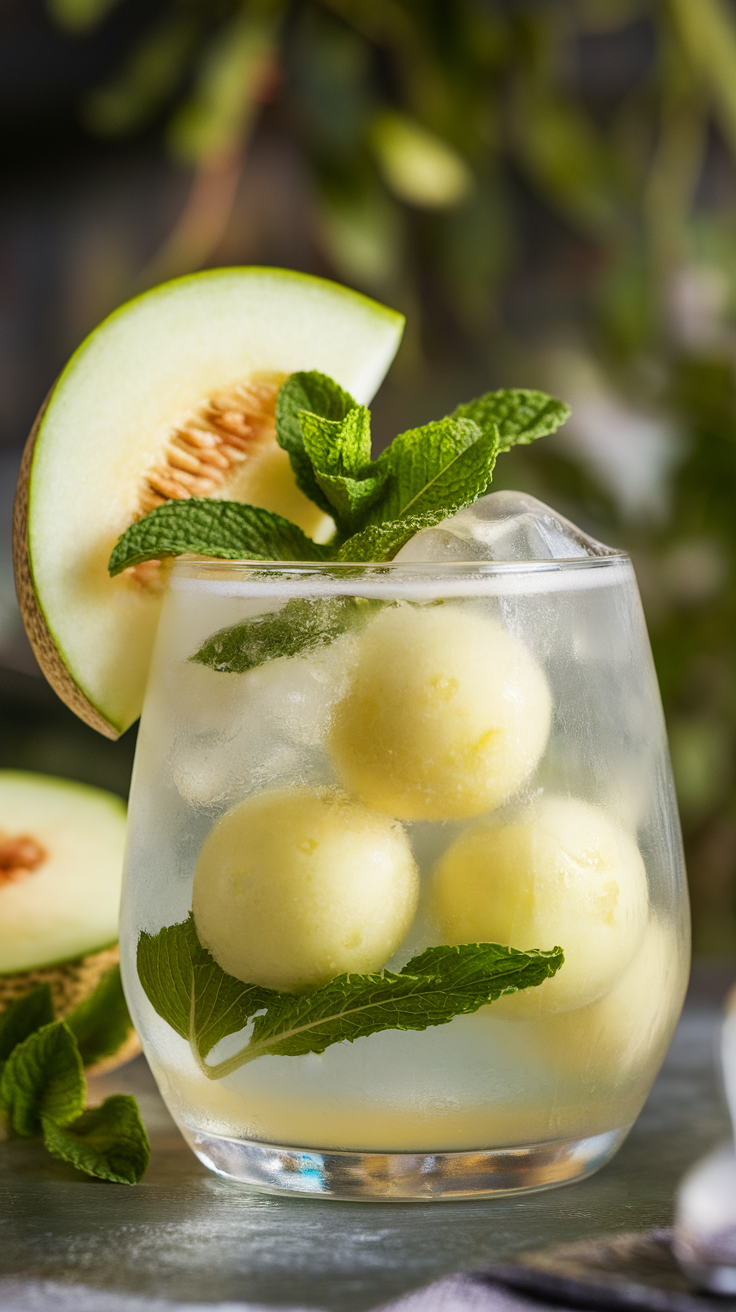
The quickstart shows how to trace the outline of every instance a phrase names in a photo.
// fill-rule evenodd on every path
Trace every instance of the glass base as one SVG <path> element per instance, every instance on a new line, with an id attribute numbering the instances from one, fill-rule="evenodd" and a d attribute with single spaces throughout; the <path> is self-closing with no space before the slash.
<path id="1" fill-rule="evenodd" d="M 630 1126 L 583 1139 L 551 1141 L 533 1145 L 508 1148 L 429 1153 L 384 1153 L 296 1148 L 213 1135 L 180 1124 L 182 1134 L 200 1161 L 220 1176 L 270 1191 L 350 1201 L 439 1201 L 530 1192 L 562 1185 L 586 1178 L 610 1161 L 630 1130 Z"/>

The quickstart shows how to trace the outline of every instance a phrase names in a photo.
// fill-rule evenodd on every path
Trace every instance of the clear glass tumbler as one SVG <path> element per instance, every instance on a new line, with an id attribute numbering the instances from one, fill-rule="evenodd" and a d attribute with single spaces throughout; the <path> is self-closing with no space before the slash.
<path id="1" fill-rule="evenodd" d="M 133 1018 L 163 1098 L 199 1160 L 223 1176 L 270 1189 L 354 1199 L 446 1199 L 543 1188 L 585 1177 L 612 1157 L 638 1115 L 668 1046 L 682 1003 L 689 961 L 688 907 L 680 836 L 660 700 L 634 573 L 626 555 L 526 563 L 323 565 L 178 560 L 173 566 L 142 716 L 132 791 L 121 935 L 123 978 Z M 400 970 L 430 947 L 478 943 L 564 952 L 564 964 L 549 978 L 469 1009 L 439 996 L 426 1028 L 398 1028 L 407 1018 L 386 1008 L 374 1033 L 354 1038 L 332 1017 L 324 1051 L 292 1050 L 330 980 Z M 267 1007 L 281 1008 L 292 1047 L 273 1052 L 258 1025 Z"/>

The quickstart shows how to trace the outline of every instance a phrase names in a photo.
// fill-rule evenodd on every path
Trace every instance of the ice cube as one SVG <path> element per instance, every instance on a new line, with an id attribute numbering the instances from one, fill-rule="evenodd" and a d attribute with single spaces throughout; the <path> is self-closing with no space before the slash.
<path id="1" fill-rule="evenodd" d="M 488 560 L 500 562 L 559 560 L 612 554 L 611 549 L 592 538 L 535 497 L 515 491 L 498 491 L 490 494 L 434 527 L 420 531 L 399 551 L 395 560 L 408 563 Z"/>
<path id="2" fill-rule="evenodd" d="M 203 728 L 202 707 L 194 699 L 180 719 L 171 756 L 172 776 L 181 795 L 192 807 L 209 808 L 230 805 L 252 791 L 282 783 L 311 781 L 315 767 L 314 752 L 323 741 L 334 703 L 343 690 L 354 640 L 347 634 L 334 643 L 307 656 L 272 661 L 245 674 L 214 673 L 199 666 L 189 667 L 211 677 L 202 683 L 202 692 L 218 694 L 220 700 L 212 699 L 212 725 Z M 227 708 L 227 722 L 220 712 Z"/>

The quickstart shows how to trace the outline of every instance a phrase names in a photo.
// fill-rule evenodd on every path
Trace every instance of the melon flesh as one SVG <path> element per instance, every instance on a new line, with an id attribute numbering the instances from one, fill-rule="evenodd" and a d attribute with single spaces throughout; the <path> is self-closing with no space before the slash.
<path id="1" fill-rule="evenodd" d="M 262 792 L 246 799 L 223 816 L 203 843 L 193 881 L 193 912 L 199 939 L 229 975 L 267 988 L 295 992 L 318 987 L 342 972 L 362 973 L 379 970 L 400 946 L 415 915 L 418 895 L 418 874 L 405 831 L 398 823 L 330 788 L 297 787 Z"/>
<path id="2" fill-rule="evenodd" d="M 293 371 L 315 369 L 332 376 L 361 403 L 370 401 L 396 351 L 403 326 L 403 317 L 357 294 L 323 280 L 281 270 L 248 268 L 211 271 L 183 278 L 148 292 L 115 312 L 81 346 L 58 380 L 38 427 L 29 476 L 27 553 L 35 598 L 52 641 L 78 690 L 99 715 L 89 721 L 116 737 L 139 716 L 160 603 L 161 585 L 155 571 L 140 569 L 109 580 L 106 562 L 119 535 L 143 512 L 167 497 L 166 462 L 175 459 L 188 489 L 177 495 L 213 495 L 259 504 L 293 519 L 314 536 L 323 538 L 332 523 L 296 490 L 286 454 L 276 447 L 267 413 L 247 458 L 203 481 L 190 446 L 173 444 L 178 434 L 194 433 L 193 441 L 207 442 L 207 414 L 228 412 L 253 390 L 272 408 L 279 382 Z"/>
<path id="3" fill-rule="evenodd" d="M 19 772 L 0 772 L 0 976 L 7 976 L 73 960 L 114 944 L 117 940 L 126 816 L 124 803 L 113 795 L 98 789 L 58 779 Z M 33 869 L 14 868 L 7 854 L 17 851 L 20 857 L 35 849 Z"/>

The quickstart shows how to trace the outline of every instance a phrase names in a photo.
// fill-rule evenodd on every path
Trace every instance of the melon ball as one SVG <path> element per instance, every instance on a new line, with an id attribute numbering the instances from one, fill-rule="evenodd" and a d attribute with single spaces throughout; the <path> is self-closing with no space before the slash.
<path id="1" fill-rule="evenodd" d="M 350 687 L 336 708 L 328 747 L 341 784 L 371 806 L 406 820 L 445 820 L 473 817 L 502 804 L 515 793 L 535 769 L 548 739 L 552 703 L 545 675 L 526 647 L 497 623 L 473 611 L 454 605 L 416 607 L 403 604 L 380 611 L 361 637 Z"/>
<path id="2" fill-rule="evenodd" d="M 556 975 L 536 987 L 502 998 L 492 1005 L 495 1018 L 526 1019 L 585 1006 L 606 992 L 629 965 L 640 944 L 646 924 L 648 900 L 645 867 L 635 841 L 611 822 L 601 808 L 576 799 L 554 796 L 542 799 L 514 822 L 504 824 L 495 819 L 474 824 L 459 837 L 443 855 L 435 868 L 430 909 L 449 943 L 496 942 L 522 949 L 562 947 L 566 960 Z"/>
<path id="3" fill-rule="evenodd" d="M 418 898 L 418 873 L 405 832 L 399 824 L 351 800 L 336 789 L 297 787 L 264 792 L 248 798 L 222 816 L 203 844 L 194 876 L 193 913 L 199 939 L 228 975 L 272 989 L 295 992 L 314 988 L 342 972 L 369 972 L 381 968 L 401 944 L 414 917 Z"/>
<path id="4" fill-rule="evenodd" d="M 649 923 L 632 961 L 607 994 L 587 1007 L 548 1018 L 539 1027 L 537 1042 L 561 1070 L 574 1075 L 590 1074 L 595 1079 L 617 1077 L 624 1079 L 633 1074 L 651 1072 L 652 1077 L 658 1068 L 680 1011 L 687 981 L 688 955 L 679 944 L 674 928 L 654 916 Z"/>

